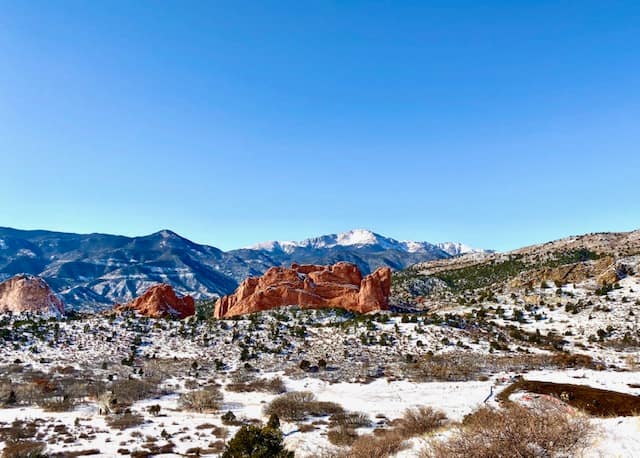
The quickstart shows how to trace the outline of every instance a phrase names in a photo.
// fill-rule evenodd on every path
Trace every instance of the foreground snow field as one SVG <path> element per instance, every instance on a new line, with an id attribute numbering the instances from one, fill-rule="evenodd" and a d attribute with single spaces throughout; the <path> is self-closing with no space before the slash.
<path id="1" fill-rule="evenodd" d="M 267 422 L 266 407 L 283 393 L 311 392 L 319 410 L 279 420 L 285 446 L 299 457 L 339 456 L 356 437 L 394 430 L 406 410 L 426 405 L 446 414 L 445 425 L 403 438 L 403 448 L 393 453 L 400 457 L 427 457 L 430 444 L 455 436 L 458 423 L 482 406 L 504 407 L 496 396 L 518 378 L 586 386 L 640 396 L 640 366 L 637 322 L 640 315 L 640 278 L 626 277 L 604 294 L 594 294 L 597 286 L 588 281 L 556 288 L 535 287 L 524 297 L 500 290 L 473 298 L 474 305 L 442 302 L 427 313 L 356 315 L 339 310 L 304 310 L 285 308 L 232 320 L 186 321 L 157 320 L 131 315 L 88 315 L 57 319 L 26 315 L 0 316 L 0 450 L 8 457 L 17 440 L 41 444 L 51 456 L 219 456 L 241 425 Z M 574 455 L 593 457 L 640 457 L 640 417 L 589 417 L 592 430 L 587 445 Z M 541 396 L 517 392 L 510 398 L 520 404 Z M 340 415 L 354 415 L 358 424 L 341 424 Z M 570 407 L 570 415 L 584 415 Z M 554 399 L 554 403 L 563 405 L 566 399 Z"/>

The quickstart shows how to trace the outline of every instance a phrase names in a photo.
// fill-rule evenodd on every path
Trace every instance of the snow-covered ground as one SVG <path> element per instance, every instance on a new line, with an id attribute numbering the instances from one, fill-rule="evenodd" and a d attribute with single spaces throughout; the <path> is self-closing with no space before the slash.
<path id="1" fill-rule="evenodd" d="M 278 395 L 261 391 L 235 392 L 226 387 L 240 375 L 253 379 L 281 378 L 287 391 L 310 391 L 320 401 L 335 402 L 348 411 L 367 414 L 373 425 L 356 429 L 357 434 L 368 434 L 402 416 L 406 409 L 425 405 L 442 411 L 454 423 L 484 404 L 499 406 L 494 397 L 519 374 L 528 379 L 586 385 L 640 396 L 640 377 L 637 347 L 619 345 L 626 332 L 634 332 L 640 292 L 638 277 L 629 277 L 605 296 L 593 295 L 594 285 L 583 284 L 554 288 L 537 288 L 529 293 L 537 297 L 533 306 L 505 291 L 493 299 L 471 305 L 451 305 L 438 310 L 436 314 L 355 316 L 340 312 L 285 309 L 235 320 L 206 322 L 182 322 L 134 317 L 85 316 L 77 319 L 43 320 L 26 316 L 0 317 L 0 401 L 6 401 L 7 387 L 43 383 L 39 379 L 62 384 L 66 380 L 108 385 L 120 380 L 156 380 L 157 390 L 129 406 L 130 411 L 143 417 L 139 425 L 121 430 L 108 426 L 108 416 L 99 415 L 96 396 L 82 395 L 68 412 L 46 412 L 35 402 L 19 401 L 0 408 L 0 431 L 18 419 L 35 425 L 34 439 L 47 443 L 48 453 L 95 450 L 104 457 L 145 450 L 165 450 L 164 456 L 188 455 L 198 448 L 202 456 L 217 456 L 239 425 L 224 425 L 221 416 L 230 411 L 241 421 L 267 421 L 263 408 Z M 585 455 L 589 457 L 640 457 L 640 417 L 590 419 L 599 429 Z M 328 417 L 318 417 L 296 422 L 280 421 L 286 446 L 300 457 L 320 456 L 320 452 L 338 449 L 327 438 Z M 214 384 L 219 385 L 223 400 L 217 411 L 195 412 L 181 408 L 180 394 Z M 514 334 L 514 327 L 526 333 L 559 336 L 566 341 L 561 353 L 549 346 L 547 341 L 529 341 Z M 560 354 L 586 354 L 595 362 L 589 367 L 565 367 L 553 357 Z M 427 440 L 418 436 L 397 457 L 418 457 Z M 149 406 L 160 406 L 159 416 L 151 415 Z M 583 300 L 576 313 L 568 305 Z M 513 321 L 517 310 L 523 311 L 520 320 Z M 301 361 L 307 361 L 309 368 L 301 369 Z"/>

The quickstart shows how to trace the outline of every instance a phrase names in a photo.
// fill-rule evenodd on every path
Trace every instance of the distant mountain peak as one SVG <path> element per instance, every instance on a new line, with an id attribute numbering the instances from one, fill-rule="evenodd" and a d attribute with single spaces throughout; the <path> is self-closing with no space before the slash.
<path id="1" fill-rule="evenodd" d="M 337 234 L 336 238 L 337 240 L 337 244 L 345 246 L 354 245 L 368 245 L 378 243 L 380 239 L 385 238 L 367 229 L 356 229 L 348 231 Z"/>
<path id="2" fill-rule="evenodd" d="M 178 238 L 182 239 L 183 237 L 176 233 L 168 229 L 162 229 L 150 235 L 154 236 L 158 236 L 164 238 Z"/>
<path id="3" fill-rule="evenodd" d="M 470 253 L 484 253 L 493 252 L 493 250 L 490 250 L 474 248 L 466 244 L 458 242 L 442 242 L 436 244 L 437 247 L 444 251 L 452 256 L 458 256 Z"/>
<path id="4" fill-rule="evenodd" d="M 271 241 L 259 243 L 245 248 L 269 252 L 277 252 L 290 253 L 297 249 L 329 249 L 339 247 L 378 247 L 382 250 L 395 250 L 410 253 L 424 253 L 441 252 L 443 257 L 454 256 L 467 253 L 485 251 L 475 249 L 465 244 L 456 242 L 448 242 L 437 244 L 418 241 L 401 241 L 378 234 L 368 229 L 360 228 L 347 231 L 310 238 L 300 241 Z"/>
<path id="5" fill-rule="evenodd" d="M 272 251 L 280 251 L 289 252 L 296 248 L 331 248 L 337 246 L 361 246 L 378 244 L 382 240 L 386 238 L 367 229 L 355 229 L 335 234 L 331 234 L 305 239 L 301 241 L 271 241 L 263 242 L 246 247 L 246 249 Z"/>

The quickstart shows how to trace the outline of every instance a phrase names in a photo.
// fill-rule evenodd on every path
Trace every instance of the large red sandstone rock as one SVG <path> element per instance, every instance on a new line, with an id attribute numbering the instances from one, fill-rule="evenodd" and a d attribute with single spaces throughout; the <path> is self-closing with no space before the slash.
<path id="1" fill-rule="evenodd" d="M 391 270 L 386 267 L 377 269 L 374 273 L 363 278 L 357 266 L 351 263 L 341 262 L 331 266 L 309 265 L 299 265 L 293 264 L 291 268 L 272 267 L 261 277 L 252 277 L 243 281 L 234 294 L 220 298 L 215 304 L 214 315 L 217 319 L 272 309 L 280 306 L 295 305 L 305 308 L 341 308 L 360 313 L 388 309 L 391 280 Z"/>
<path id="2" fill-rule="evenodd" d="M 167 284 L 159 284 L 150 288 L 137 298 L 125 304 L 116 304 L 114 309 L 119 312 L 130 310 L 136 311 L 142 315 L 153 318 L 175 317 L 181 319 L 191 316 L 195 313 L 195 305 L 194 300 L 190 295 L 178 297 L 172 287 Z"/>
<path id="3" fill-rule="evenodd" d="M 28 312 L 64 314 L 64 305 L 61 299 L 52 291 L 48 285 L 42 278 L 34 276 L 21 274 L 0 283 L 0 312 L 11 312 L 15 313 Z"/>

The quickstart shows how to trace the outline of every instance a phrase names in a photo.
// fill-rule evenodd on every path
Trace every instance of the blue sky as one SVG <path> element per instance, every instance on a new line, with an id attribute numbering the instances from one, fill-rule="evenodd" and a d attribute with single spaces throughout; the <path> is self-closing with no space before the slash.
<path id="1" fill-rule="evenodd" d="M 0 1 L 0 226 L 141 235 L 166 227 L 196 241 L 228 249 L 270 239 L 293 239 L 363 227 L 397 238 L 435 241 L 460 240 L 477 246 L 504 249 L 590 231 L 629 230 L 640 227 L 640 57 L 640 2 L 540 1 L 347 2 L 38 1 Z"/>

